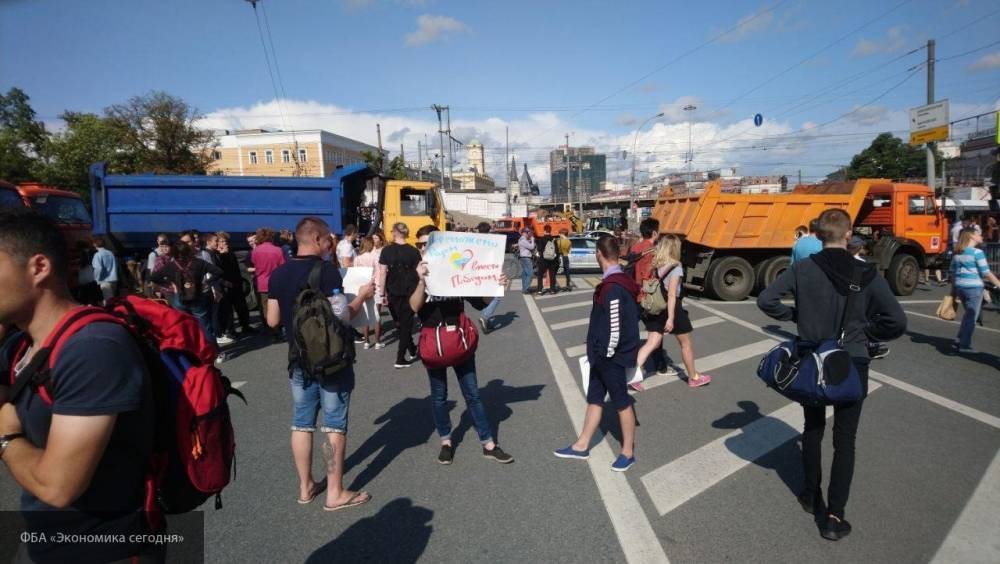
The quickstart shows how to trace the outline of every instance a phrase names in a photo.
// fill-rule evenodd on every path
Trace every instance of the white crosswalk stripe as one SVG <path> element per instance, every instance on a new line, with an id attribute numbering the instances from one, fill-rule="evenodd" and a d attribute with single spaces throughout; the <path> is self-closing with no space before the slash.
<path id="1" fill-rule="evenodd" d="M 645 487 L 659 515 L 665 515 L 788 441 L 800 435 L 804 422 L 802 405 L 792 403 L 748 424 L 642 476 L 641 481 Z M 875 382 L 870 382 L 869 394 L 881 387 Z M 834 413 L 830 406 L 827 410 L 827 418 Z"/>
<path id="2" fill-rule="evenodd" d="M 709 316 L 692 321 L 692 326 L 696 329 L 724 322 L 725 320 L 716 316 Z M 565 354 L 571 358 L 582 356 L 586 353 L 586 345 L 576 345 L 565 349 Z M 642 331 L 639 336 L 641 340 L 645 340 L 648 336 L 647 331 Z"/>
<path id="3" fill-rule="evenodd" d="M 247 384 L 247 381 L 233 381 L 231 384 L 234 389 L 239 389 L 243 387 L 243 386 Z"/>
<path id="4" fill-rule="evenodd" d="M 589 318 L 578 319 L 569 321 L 552 324 L 549 329 L 556 330 L 561 330 L 574 327 L 584 326 L 589 324 Z"/>
<path id="5" fill-rule="evenodd" d="M 565 310 L 585 307 L 589 307 L 593 304 L 593 300 L 585 300 L 583 301 L 573 302 L 568 304 L 564 304 L 560 305 L 541 308 L 540 312 L 546 313 Z"/>

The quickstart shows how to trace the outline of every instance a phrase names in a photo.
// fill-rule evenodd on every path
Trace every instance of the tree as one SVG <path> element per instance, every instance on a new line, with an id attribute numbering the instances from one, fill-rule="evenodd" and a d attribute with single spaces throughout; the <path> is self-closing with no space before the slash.
<path id="1" fill-rule="evenodd" d="M 201 116 L 183 100 L 160 91 L 155 91 L 142 96 L 133 97 L 123 104 L 114 105 L 104 110 L 110 126 L 116 129 L 122 140 L 122 149 L 128 160 L 127 168 L 132 172 L 144 172 L 186 174 L 204 174 L 211 157 L 210 151 L 214 138 L 211 132 L 199 129 L 193 124 Z"/>
<path id="2" fill-rule="evenodd" d="M 847 179 L 868 178 L 877 178 L 900 179 L 920 177 L 926 177 L 926 158 L 924 149 L 904 143 L 901 139 L 895 137 L 890 133 L 882 133 L 875 138 L 869 147 L 853 157 L 846 173 Z"/>
<path id="3" fill-rule="evenodd" d="M 367 151 L 361 151 L 360 153 L 365 163 L 374 170 L 380 173 L 383 171 L 384 163 L 384 154 L 380 152 L 378 153 Z"/>
<path id="4" fill-rule="evenodd" d="M 39 155 L 44 151 L 47 140 L 47 134 L 43 123 L 35 119 L 35 113 L 29 102 L 29 97 L 17 87 L 10 89 L 5 96 L 0 93 L 0 178 L 15 183 L 32 179 L 33 173 L 39 162 Z"/>
<path id="5" fill-rule="evenodd" d="M 390 161 L 388 175 L 391 178 L 399 180 L 404 180 L 408 178 L 407 168 L 406 170 L 405 162 L 401 156 L 396 156 Z"/>
<path id="6" fill-rule="evenodd" d="M 119 173 L 134 172 L 132 157 L 123 151 L 125 144 L 123 132 L 107 119 L 94 114 L 71 112 L 67 111 L 59 117 L 67 124 L 65 130 L 52 135 L 47 146 L 45 164 L 39 167 L 38 179 L 44 183 L 75 191 L 86 198 L 89 193 L 89 181 L 88 174 L 90 165 L 99 161 L 109 162 L 108 172 Z"/>

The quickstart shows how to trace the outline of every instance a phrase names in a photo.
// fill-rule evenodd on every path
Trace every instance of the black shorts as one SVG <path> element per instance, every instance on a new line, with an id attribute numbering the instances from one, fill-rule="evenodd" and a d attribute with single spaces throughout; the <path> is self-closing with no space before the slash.
<path id="1" fill-rule="evenodd" d="M 591 366 L 587 397 L 587 404 L 604 405 L 605 395 L 610 395 L 610 402 L 616 409 L 621 410 L 628 408 L 632 403 L 632 399 L 628 392 L 627 383 L 628 379 L 626 369 L 611 362 L 599 361 Z"/>
<path id="2" fill-rule="evenodd" d="M 683 307 L 683 301 L 679 299 L 675 305 L 674 327 L 670 334 L 677 335 L 691 333 L 693 329 L 688 313 Z M 657 316 L 643 316 L 642 321 L 647 332 L 651 332 L 664 333 L 666 323 L 668 316 L 666 310 Z"/>

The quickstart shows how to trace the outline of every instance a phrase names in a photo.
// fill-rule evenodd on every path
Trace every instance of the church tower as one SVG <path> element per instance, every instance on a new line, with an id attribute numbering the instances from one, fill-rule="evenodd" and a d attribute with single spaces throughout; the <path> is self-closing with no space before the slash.
<path id="1" fill-rule="evenodd" d="M 485 162 L 484 147 L 477 139 L 473 139 L 469 144 L 467 150 L 467 155 L 470 168 L 473 168 L 478 175 L 487 176 L 485 168 Z"/>

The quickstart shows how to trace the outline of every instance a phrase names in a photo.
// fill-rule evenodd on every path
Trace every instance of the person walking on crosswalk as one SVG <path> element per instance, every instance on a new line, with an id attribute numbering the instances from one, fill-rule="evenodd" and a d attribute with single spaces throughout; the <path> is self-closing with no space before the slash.
<path id="1" fill-rule="evenodd" d="M 633 279 L 623 272 L 619 264 L 620 249 L 616 238 L 607 235 L 599 238 L 597 244 L 597 259 L 604 273 L 602 280 L 595 289 L 587 337 L 587 356 L 590 366 L 586 416 L 581 434 L 570 446 L 554 451 L 555 456 L 562 458 L 589 459 L 592 438 L 601 421 L 605 396 L 609 394 L 612 405 L 618 410 L 622 436 L 621 453 L 612 464 L 612 471 L 625 472 L 635 464 L 634 441 L 636 418 L 627 386 L 627 371 L 635 366 L 639 344 L 639 309 L 637 299 L 640 289 Z"/>

